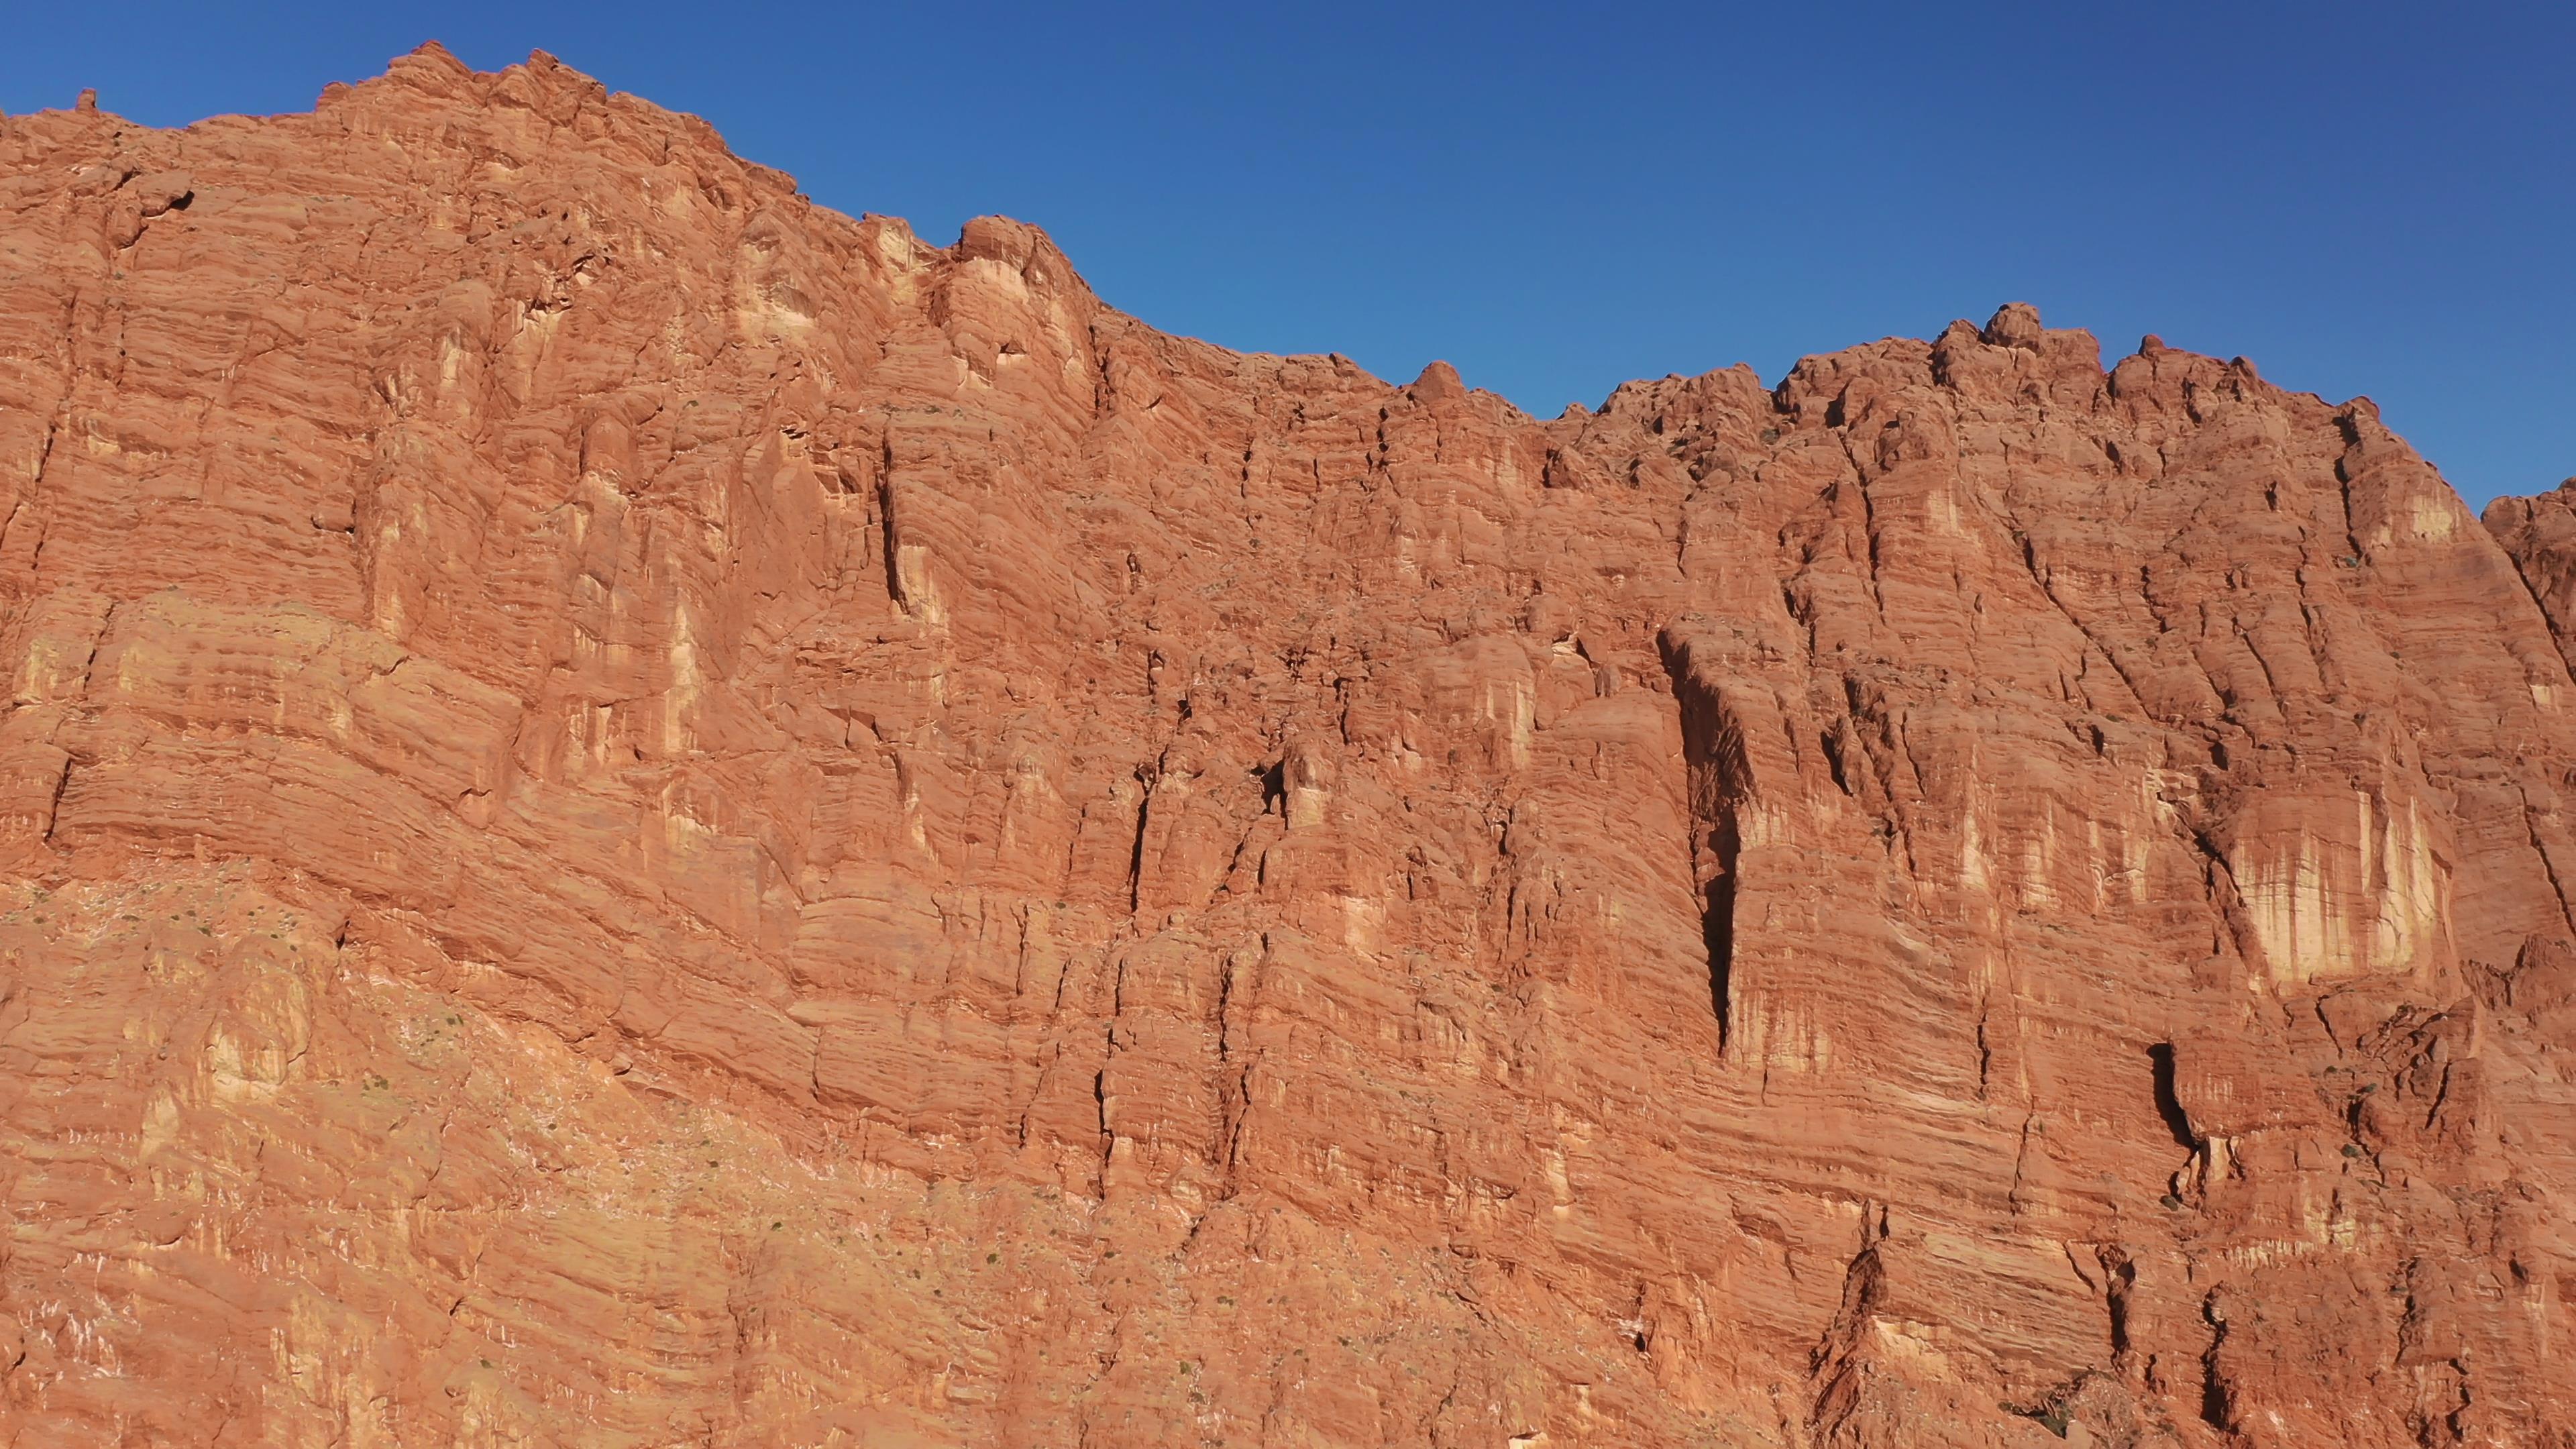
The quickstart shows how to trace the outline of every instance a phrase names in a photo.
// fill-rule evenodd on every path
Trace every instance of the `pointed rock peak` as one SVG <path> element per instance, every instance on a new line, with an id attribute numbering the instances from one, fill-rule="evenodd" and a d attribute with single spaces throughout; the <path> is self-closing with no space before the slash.
<path id="1" fill-rule="evenodd" d="M 471 74 L 471 68 L 436 39 L 428 39 L 408 54 L 406 59 L 420 60 L 459 74 Z"/>
<path id="2" fill-rule="evenodd" d="M 2241 373 L 2247 381 L 2261 381 L 2260 374 L 2254 362 L 2250 359 L 2241 355 L 2231 359 L 2230 366 Z"/>
<path id="3" fill-rule="evenodd" d="M 457 87 L 473 78 L 473 70 L 436 40 L 430 40 L 391 63 L 387 72 L 387 79 L 438 95 L 459 94 Z"/>
<path id="4" fill-rule="evenodd" d="M 2043 340 L 2044 330 L 2037 307 L 2027 303 L 2013 302 L 2001 306 L 1980 333 L 1985 341 L 1992 345 L 2037 348 Z"/>
<path id="5" fill-rule="evenodd" d="M 2137 355 L 2144 357 L 2155 357 L 2167 350 L 2166 344 L 2159 335 L 2150 333 L 2142 337 L 2137 349 Z"/>
<path id="6" fill-rule="evenodd" d="M 97 89 L 93 88 L 85 88 L 79 94 L 75 108 L 78 114 L 96 114 L 99 110 Z"/>
<path id="7" fill-rule="evenodd" d="M 1445 361 L 1436 360 L 1431 362 L 1408 388 L 1409 393 L 1419 401 L 1429 401 L 1464 398 L 1467 391 L 1459 374 L 1454 367 Z"/>

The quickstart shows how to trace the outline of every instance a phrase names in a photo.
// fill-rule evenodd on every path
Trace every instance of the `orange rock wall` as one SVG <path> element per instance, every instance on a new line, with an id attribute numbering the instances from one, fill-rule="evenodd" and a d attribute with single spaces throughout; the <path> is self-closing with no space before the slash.
<path id="1" fill-rule="evenodd" d="M 2576 505 L 2510 499 L 2483 526 L 2362 400 L 2336 407 L 2155 342 L 2117 363 L 2028 310 L 1807 360 L 1774 390 L 1743 370 L 1623 386 L 1599 412 L 1536 422 L 1440 366 L 1393 388 L 1339 358 L 1245 356 L 1159 333 L 1104 306 L 1038 231 L 984 218 L 947 249 L 815 207 L 707 130 L 540 58 L 477 76 L 432 47 L 301 115 L 152 131 L 91 111 L 0 120 L 0 985 L 0 1443 L 197 1446 L 1604 1445 L 2561 1445 L 2576 1443 L 2576 846 L 2564 797 L 2576 766 Z"/>

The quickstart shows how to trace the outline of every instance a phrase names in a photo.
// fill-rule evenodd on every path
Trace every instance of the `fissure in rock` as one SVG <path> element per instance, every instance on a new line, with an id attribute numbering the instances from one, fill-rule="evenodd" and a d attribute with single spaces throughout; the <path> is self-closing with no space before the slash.
<path id="1" fill-rule="evenodd" d="M 2160 1116 L 2178 1144 L 2187 1149 L 2198 1150 L 2200 1142 L 2191 1125 L 2188 1114 L 2179 1102 L 2176 1086 L 2175 1049 L 2170 1043 L 2160 1043 L 2147 1048 L 2152 1074 L 2154 1099 Z"/>
<path id="2" fill-rule="evenodd" d="M 1717 687 L 1693 672 L 1689 647 L 1667 639 L 1662 652 L 1680 714 L 1690 816 L 1693 881 L 1698 894 L 1712 1005 L 1722 1054 L 1731 1048 L 1734 1038 L 1736 910 L 1740 881 L 1741 830 L 1738 809 L 1749 792 L 1749 771 L 1740 729 L 1729 715 Z"/>

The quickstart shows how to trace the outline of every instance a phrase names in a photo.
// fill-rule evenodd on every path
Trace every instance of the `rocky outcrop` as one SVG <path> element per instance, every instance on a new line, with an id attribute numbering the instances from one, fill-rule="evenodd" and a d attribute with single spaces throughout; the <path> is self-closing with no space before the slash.
<path id="1" fill-rule="evenodd" d="M 1774 389 L 1742 369 L 1624 386 L 1597 412 L 1534 421 L 1440 366 L 1392 387 L 1339 358 L 1246 356 L 1158 333 L 1104 306 L 1040 232 L 988 217 L 947 248 L 818 208 L 709 132 L 546 59 L 480 76 L 431 47 L 300 115 L 152 131 L 88 108 L 0 121 L 0 843 L 1 1437 L 23 1445 L 1051 1444 L 2538 1445 L 2576 1443 L 2576 966 L 2567 502 L 2501 503 L 2484 527 L 2362 400 L 2337 407 L 2153 341 L 2114 363 L 2028 309 L 1805 361 Z"/>

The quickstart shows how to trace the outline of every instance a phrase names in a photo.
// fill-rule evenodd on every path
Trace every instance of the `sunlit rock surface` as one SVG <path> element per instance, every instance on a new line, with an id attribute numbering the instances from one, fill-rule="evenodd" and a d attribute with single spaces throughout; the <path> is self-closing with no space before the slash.
<path id="1" fill-rule="evenodd" d="M 2576 504 L 2509 500 L 2483 526 L 2362 400 L 2336 406 L 2154 342 L 2116 362 L 2027 309 L 1807 360 L 1774 390 L 1744 369 L 1623 386 L 1598 413 L 1535 421 L 1441 366 L 1393 387 L 1339 358 L 1245 356 L 1159 333 L 1104 306 L 1040 232 L 985 218 L 948 249 L 815 207 L 708 131 L 549 60 L 478 76 L 433 47 L 299 115 L 154 132 L 88 109 L 0 120 L 0 1184 L 0 1441 L 31 1446 L 1763 1445 L 2567 1445 L 2576 1416 L 2576 934 L 2569 917 Z"/>

